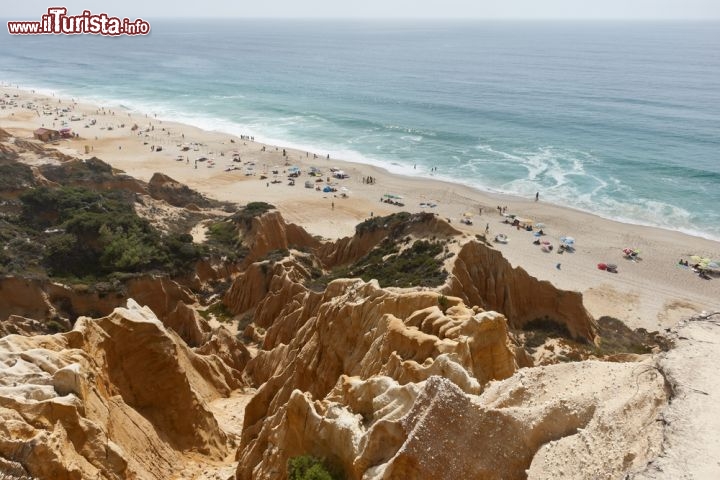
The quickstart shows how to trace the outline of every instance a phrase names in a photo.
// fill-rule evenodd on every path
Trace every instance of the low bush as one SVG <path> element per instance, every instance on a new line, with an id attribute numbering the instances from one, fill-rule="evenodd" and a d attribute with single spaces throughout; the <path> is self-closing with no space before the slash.
<path id="1" fill-rule="evenodd" d="M 309 455 L 303 455 L 301 456 L 294 457 L 288 460 L 288 480 L 335 480 L 335 477 L 327 470 L 322 461 Z"/>

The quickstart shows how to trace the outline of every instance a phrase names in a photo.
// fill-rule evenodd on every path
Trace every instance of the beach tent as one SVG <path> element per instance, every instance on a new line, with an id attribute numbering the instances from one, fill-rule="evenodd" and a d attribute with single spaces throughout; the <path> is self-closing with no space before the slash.
<path id="1" fill-rule="evenodd" d="M 574 246 L 575 242 L 575 239 L 572 237 L 566 236 L 564 236 L 560 238 L 560 242 L 565 245 L 565 246 L 570 247 Z"/>
<path id="2" fill-rule="evenodd" d="M 322 191 L 326 193 L 331 192 L 333 191 L 332 187 L 328 185 L 326 185 L 323 189 Z"/>

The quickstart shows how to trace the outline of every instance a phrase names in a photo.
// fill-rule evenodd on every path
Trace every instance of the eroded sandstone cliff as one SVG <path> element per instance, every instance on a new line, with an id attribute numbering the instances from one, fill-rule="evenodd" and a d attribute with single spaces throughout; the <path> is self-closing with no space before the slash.
<path id="1" fill-rule="evenodd" d="M 142 308 L 130 300 L 127 308 L 118 308 L 111 315 L 98 319 L 80 318 L 72 331 L 62 334 L 28 337 L 13 335 L 0 339 L 0 417 L 0 458 L 18 472 L 40 479 L 131 478 L 166 478 L 183 463 L 183 455 L 194 452 L 215 460 L 223 458 L 229 448 L 226 437 L 208 408 L 207 403 L 240 387 L 239 374 L 214 353 L 205 354 L 195 353 L 174 333 L 166 328 L 148 308 Z"/>

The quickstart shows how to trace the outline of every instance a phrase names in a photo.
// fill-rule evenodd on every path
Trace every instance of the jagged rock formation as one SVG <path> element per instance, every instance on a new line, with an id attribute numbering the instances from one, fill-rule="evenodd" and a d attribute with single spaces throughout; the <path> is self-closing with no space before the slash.
<path id="1" fill-rule="evenodd" d="M 499 251 L 474 241 L 465 244 L 460 250 L 455 261 L 447 292 L 461 298 L 470 305 L 479 305 L 486 309 L 501 312 L 506 316 L 513 328 L 521 328 L 529 322 L 538 319 L 548 319 L 565 327 L 573 338 L 590 342 L 594 340 L 597 328 L 596 322 L 584 307 L 582 301 L 582 293 L 559 290 L 547 281 L 540 281 L 530 275 L 520 267 L 513 268 Z"/>
<path id="2" fill-rule="evenodd" d="M 50 336 L 25 337 L 13 335 L 0 339 L 0 418 L 0 458 L 16 472 L 39 479 L 126 478 L 169 478 L 182 462 L 182 454 L 191 452 L 220 460 L 227 452 L 226 438 L 206 406 L 208 402 L 239 387 L 239 374 L 217 356 L 194 353 L 171 331 L 166 329 L 150 310 L 129 300 L 127 309 L 117 309 L 109 316 L 95 320 L 82 317 L 71 332 Z"/>
<path id="3" fill-rule="evenodd" d="M 253 471 L 239 467 L 237 479 L 286 479 L 283 468 L 288 458 L 309 452 L 342 469 L 349 479 L 437 479 L 478 478 L 491 480 L 576 478 L 619 479 L 625 472 L 639 470 L 655 453 L 663 431 L 656 417 L 666 398 L 662 376 L 653 371 L 650 364 L 611 364 L 596 361 L 525 369 L 506 381 L 493 382 L 480 397 L 467 392 L 447 378 L 433 376 L 422 382 L 403 384 L 383 375 L 364 380 L 344 376 L 324 399 L 314 401 L 311 395 L 294 390 L 287 402 L 267 422 L 268 448 Z M 578 385 L 587 387 L 582 389 L 566 387 Z M 587 378 L 597 379 L 589 385 Z"/>
<path id="4" fill-rule="evenodd" d="M 595 321 L 583 306 L 581 293 L 561 291 L 548 282 L 537 280 L 521 268 L 513 268 L 498 250 L 473 240 L 463 244 L 452 264 L 452 274 L 442 292 L 462 298 L 468 305 L 478 305 L 487 310 L 495 310 L 506 316 L 513 328 L 521 328 L 531 320 L 548 319 L 565 327 L 573 338 L 589 342 L 594 341 L 597 328 Z M 321 244 L 296 225 L 285 223 L 278 212 L 271 212 L 254 219 L 250 231 L 244 238 L 251 252 L 244 261 L 249 276 L 239 285 L 232 288 L 225 302 L 233 312 L 238 313 L 253 307 L 267 290 L 268 274 L 258 275 L 258 271 L 252 271 L 254 262 L 261 260 L 268 252 L 295 247 L 310 251 L 324 267 L 329 268 L 354 262 L 365 255 L 389 235 L 411 235 L 422 238 L 432 235 L 449 238 L 460 233 L 445 222 L 430 214 L 408 215 L 404 221 L 392 220 L 390 225 L 371 223 L 367 226 L 359 225 L 355 236 Z"/>
<path id="5" fill-rule="evenodd" d="M 243 239 L 244 243 L 249 246 L 250 250 L 244 261 L 244 265 L 247 266 L 261 259 L 271 252 L 277 250 L 286 250 L 290 248 L 316 249 L 321 243 L 298 225 L 286 223 L 279 212 L 273 211 L 252 218 L 250 226 Z"/>
<path id="6" fill-rule="evenodd" d="M 293 390 L 298 389 L 316 398 L 324 398 L 342 375 L 355 375 L 365 379 L 378 375 L 388 375 L 403 383 L 420 382 L 433 375 L 444 375 L 473 392 L 478 392 L 486 381 L 509 377 L 515 371 L 515 361 L 507 333 L 505 320 L 500 314 L 469 309 L 457 299 L 449 298 L 450 306 L 445 314 L 438 307 L 439 294 L 432 292 L 392 293 L 379 288 L 375 282 L 340 280 L 331 283 L 324 293 L 311 292 L 285 276 L 275 276 L 269 292 L 256 310 L 255 322 L 268 327 L 262 350 L 248 364 L 245 373 L 260 388 L 246 410 L 242 442 L 239 452 L 238 478 L 254 478 L 253 474 L 268 469 L 260 478 L 270 478 L 280 472 L 262 462 L 272 441 L 272 423 L 266 422 L 290 400 Z"/>

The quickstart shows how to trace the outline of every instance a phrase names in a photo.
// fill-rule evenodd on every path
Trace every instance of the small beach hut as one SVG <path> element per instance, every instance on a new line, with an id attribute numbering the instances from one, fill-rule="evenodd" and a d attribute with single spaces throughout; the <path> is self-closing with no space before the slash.
<path id="1" fill-rule="evenodd" d="M 60 132 L 51 129 L 41 128 L 37 128 L 33 133 L 34 138 L 46 142 L 51 141 L 56 139 L 60 137 Z"/>

